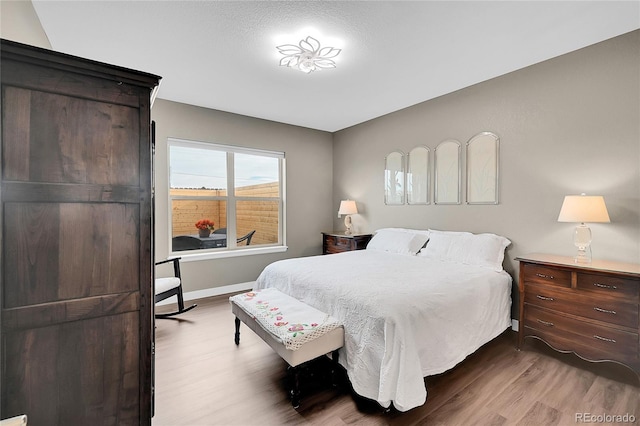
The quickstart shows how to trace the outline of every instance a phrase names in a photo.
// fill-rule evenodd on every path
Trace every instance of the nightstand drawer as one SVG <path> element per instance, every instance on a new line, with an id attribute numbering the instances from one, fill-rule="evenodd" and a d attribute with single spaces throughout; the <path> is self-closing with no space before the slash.
<path id="1" fill-rule="evenodd" d="M 571 272 L 567 270 L 550 267 L 542 265 L 532 264 L 521 264 L 521 268 L 524 268 L 524 278 L 526 282 L 557 286 L 562 287 L 571 287 Z"/>
<path id="2" fill-rule="evenodd" d="M 639 295 L 640 281 L 621 277 L 592 274 L 579 272 L 577 275 L 577 288 L 581 290 L 596 293 L 603 296 L 609 296 L 619 298 L 636 302 Z"/>
<path id="3" fill-rule="evenodd" d="M 600 298 L 589 292 L 572 292 L 547 286 L 528 285 L 525 290 L 525 303 L 530 305 L 563 312 L 569 312 L 574 315 L 637 329 L 639 322 L 639 308 L 637 303 L 628 303 L 613 299 Z"/>
<path id="4" fill-rule="evenodd" d="M 591 360 L 609 359 L 634 364 L 638 363 L 639 339 L 638 334 L 603 326 L 596 325 L 571 318 L 530 305 L 525 312 L 525 335 L 536 335 L 545 340 L 557 350 L 571 351 Z"/>
<path id="5" fill-rule="evenodd" d="M 323 233 L 323 254 L 332 254 L 365 249 L 372 236 L 371 234 L 365 234 L 347 235 L 335 233 Z"/>
<path id="6" fill-rule="evenodd" d="M 341 249 L 349 250 L 351 248 L 352 242 L 353 240 L 348 238 L 342 237 L 330 237 L 328 238 L 333 240 L 332 243 L 336 248 Z"/>
<path id="7" fill-rule="evenodd" d="M 337 253 L 349 251 L 351 250 L 351 240 L 347 238 L 338 237 L 334 236 L 326 236 L 325 245 L 327 253 Z"/>

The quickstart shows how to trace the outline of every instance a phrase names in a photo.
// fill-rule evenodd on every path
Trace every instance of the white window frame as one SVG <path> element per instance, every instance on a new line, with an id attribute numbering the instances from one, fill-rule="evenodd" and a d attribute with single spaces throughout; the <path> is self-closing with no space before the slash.
<path id="1" fill-rule="evenodd" d="M 186 262 L 261 254 L 284 252 L 288 249 L 286 242 L 286 161 L 284 152 L 270 151 L 266 150 L 173 138 L 168 138 L 167 149 L 167 171 L 169 192 L 168 197 L 168 230 L 167 228 L 169 258 L 181 257 L 181 260 Z M 173 251 L 172 247 L 173 227 L 173 200 L 182 199 L 193 199 L 193 197 L 171 195 L 171 156 L 170 152 L 172 146 L 177 146 L 226 152 L 227 196 L 207 197 L 197 197 L 198 199 L 211 200 L 226 200 L 227 231 L 227 247 L 195 250 Z M 279 158 L 279 193 L 278 242 L 273 244 L 265 244 L 257 246 L 237 246 L 236 223 L 236 201 L 274 201 L 274 198 L 260 197 L 249 197 L 235 196 L 234 154 L 244 154 Z"/>

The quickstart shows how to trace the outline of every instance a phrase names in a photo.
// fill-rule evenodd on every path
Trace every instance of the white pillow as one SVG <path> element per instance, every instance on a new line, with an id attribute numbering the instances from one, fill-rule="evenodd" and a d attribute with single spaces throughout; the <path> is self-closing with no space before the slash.
<path id="1" fill-rule="evenodd" d="M 504 251 L 511 242 L 507 238 L 497 235 L 488 233 L 480 234 L 474 234 L 466 232 L 458 232 L 430 230 L 430 237 L 429 242 L 425 248 L 420 251 L 419 256 L 423 256 L 431 259 L 477 266 L 486 267 L 498 271 L 503 271 L 502 265 L 504 258 Z"/>
<path id="2" fill-rule="evenodd" d="M 376 231 L 377 232 L 382 231 L 382 230 L 386 231 L 401 232 L 414 234 L 418 234 L 425 235 L 428 237 L 430 235 L 430 231 L 428 230 L 411 229 L 407 228 L 382 228 Z"/>
<path id="3" fill-rule="evenodd" d="M 400 228 L 387 228 L 378 230 L 368 244 L 366 249 L 371 250 L 410 255 L 415 255 L 425 244 L 429 238 L 429 231 L 419 230 L 411 230 Z"/>

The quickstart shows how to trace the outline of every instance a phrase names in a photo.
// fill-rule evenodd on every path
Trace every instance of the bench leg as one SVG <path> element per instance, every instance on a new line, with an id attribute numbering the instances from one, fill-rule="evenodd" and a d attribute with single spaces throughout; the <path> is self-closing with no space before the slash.
<path id="1" fill-rule="evenodd" d="M 300 406 L 300 400 L 299 377 L 299 371 L 297 367 L 293 367 L 289 366 L 288 369 L 289 377 L 291 385 L 290 395 L 293 408 L 296 409 Z"/>
<path id="2" fill-rule="evenodd" d="M 331 374 L 332 386 L 334 387 L 338 387 L 338 372 L 339 362 L 338 364 L 339 356 L 339 350 L 334 350 L 332 353 L 332 363 Z"/>
<path id="3" fill-rule="evenodd" d="M 240 341 L 240 324 L 241 322 L 239 318 L 237 316 L 235 319 L 235 336 L 234 340 L 236 345 L 239 345 Z"/>

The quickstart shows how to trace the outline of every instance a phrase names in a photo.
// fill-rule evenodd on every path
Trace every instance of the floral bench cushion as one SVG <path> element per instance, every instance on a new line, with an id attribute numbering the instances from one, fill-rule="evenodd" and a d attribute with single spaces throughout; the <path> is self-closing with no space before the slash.
<path id="1" fill-rule="evenodd" d="M 263 290 L 247 292 L 230 297 L 230 301 L 238 306 L 270 333 L 289 350 L 297 350 L 305 344 L 343 325 L 338 320 L 304 303 L 273 288 L 268 288 Z"/>

